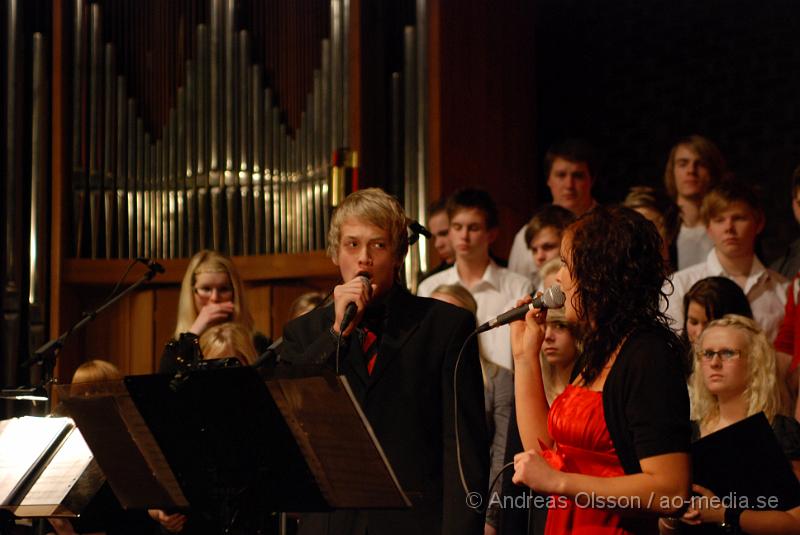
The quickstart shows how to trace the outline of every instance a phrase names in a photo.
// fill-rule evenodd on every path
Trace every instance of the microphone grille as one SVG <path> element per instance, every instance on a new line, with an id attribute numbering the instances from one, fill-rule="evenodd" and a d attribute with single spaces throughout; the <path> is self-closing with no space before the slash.
<path id="1" fill-rule="evenodd" d="M 567 298 L 559 285 L 554 285 L 547 288 L 542 295 L 542 302 L 546 308 L 553 309 L 563 307 Z"/>

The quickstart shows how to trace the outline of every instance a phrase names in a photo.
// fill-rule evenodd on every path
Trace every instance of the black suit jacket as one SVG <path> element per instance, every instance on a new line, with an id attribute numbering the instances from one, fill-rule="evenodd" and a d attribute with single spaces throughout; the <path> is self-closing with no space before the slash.
<path id="1" fill-rule="evenodd" d="M 413 506 L 408 511 L 338 511 L 332 514 L 306 515 L 300 533 L 362 534 L 368 531 L 369 535 L 478 534 L 483 532 L 483 515 L 468 509 L 457 466 L 454 415 L 453 373 L 459 350 L 475 326 L 475 318 L 466 311 L 439 301 L 413 296 L 401 287 L 395 287 L 387 296 L 377 360 L 372 375 L 368 374 L 357 335 L 340 351 L 340 372 L 346 376 Z M 459 438 L 464 474 L 469 490 L 485 496 L 488 483 L 488 443 L 484 410 L 482 381 L 476 341 L 472 338 L 463 352 L 458 372 Z M 292 321 L 285 326 L 281 358 L 285 363 L 333 365 L 337 339 L 330 332 L 334 318 L 333 306 L 329 305 Z"/>

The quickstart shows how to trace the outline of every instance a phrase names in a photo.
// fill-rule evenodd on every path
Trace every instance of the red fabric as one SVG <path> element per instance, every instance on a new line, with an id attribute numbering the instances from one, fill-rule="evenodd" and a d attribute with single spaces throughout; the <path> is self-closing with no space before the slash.
<path id="1" fill-rule="evenodd" d="M 362 350 L 366 360 L 368 374 L 372 375 L 377 356 L 377 347 L 375 343 L 377 340 L 377 336 L 371 331 L 365 328 L 364 331 L 364 340 L 362 344 Z"/>
<path id="2" fill-rule="evenodd" d="M 785 315 L 774 343 L 776 350 L 794 356 L 788 372 L 791 373 L 800 363 L 800 317 L 797 313 L 797 305 L 795 301 L 795 288 L 800 282 L 800 274 L 793 279 L 791 284 L 787 287 L 787 301 L 785 307 Z"/>
<path id="3" fill-rule="evenodd" d="M 570 385 L 554 402 L 549 412 L 548 429 L 556 444 L 556 451 L 543 451 L 543 455 L 550 465 L 561 471 L 604 477 L 624 476 L 624 471 L 617 456 L 605 422 L 602 399 L 602 393 Z M 548 514 L 545 535 L 568 534 L 625 534 L 629 532 L 619 527 L 621 517 L 611 506 L 595 507 L 591 506 L 605 503 L 602 498 L 588 494 L 577 495 L 574 500 L 554 495 Z"/>

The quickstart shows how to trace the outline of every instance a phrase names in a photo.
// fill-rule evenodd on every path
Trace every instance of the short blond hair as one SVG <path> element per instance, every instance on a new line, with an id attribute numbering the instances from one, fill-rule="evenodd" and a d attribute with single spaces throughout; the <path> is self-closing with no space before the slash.
<path id="1" fill-rule="evenodd" d="M 117 391 L 119 387 L 108 382 L 121 380 L 123 376 L 122 372 L 112 363 L 104 360 L 96 359 L 85 362 L 78 367 L 74 373 L 72 378 L 72 382 L 69 388 L 69 396 L 89 396 L 107 394 Z"/>
<path id="2" fill-rule="evenodd" d="M 408 228 L 409 220 L 398 200 L 381 189 L 377 188 L 369 188 L 350 193 L 334 211 L 331 221 L 328 237 L 327 253 L 333 260 L 337 260 L 341 236 L 341 226 L 350 219 L 359 219 L 377 227 L 388 231 L 392 249 L 398 262 L 402 262 L 408 249 Z"/>
<path id="3" fill-rule="evenodd" d="M 178 340 L 181 333 L 188 332 L 198 315 L 194 301 L 194 287 L 197 275 L 203 273 L 227 273 L 233 292 L 233 298 L 234 310 L 233 319 L 243 324 L 251 330 L 254 323 L 251 315 L 245 303 L 244 286 L 241 277 L 231 259 L 213 250 L 202 250 L 192 257 L 187 268 L 182 281 L 178 306 L 178 315 L 176 327 L 173 337 Z"/>
<path id="4" fill-rule="evenodd" d="M 755 189 L 748 184 L 736 179 L 731 179 L 722 182 L 709 191 L 709 192 L 704 198 L 701 206 L 700 217 L 707 226 L 711 220 L 722 212 L 728 209 L 730 205 L 736 202 L 740 202 L 748 206 L 753 212 L 757 220 L 763 221 L 764 214 L 761 202 Z"/>
<path id="5" fill-rule="evenodd" d="M 72 384 L 89 383 L 107 381 L 118 380 L 123 378 L 121 371 L 113 363 L 100 359 L 96 359 L 85 362 L 78 367 L 73 375 Z"/>
<path id="6" fill-rule="evenodd" d="M 253 343 L 253 331 L 241 323 L 235 322 L 227 322 L 208 328 L 201 336 L 199 340 L 200 349 L 205 357 L 227 347 L 233 349 L 233 354 L 229 355 L 222 355 L 225 357 L 232 357 L 243 358 L 247 364 L 253 364 L 256 360 L 258 355 Z"/>
<path id="7" fill-rule="evenodd" d="M 694 349 L 695 360 L 699 360 L 704 336 L 713 328 L 730 328 L 738 330 L 746 335 L 748 342 L 746 350 L 739 358 L 747 358 L 749 382 L 743 394 L 747 404 L 747 417 L 763 411 L 770 422 L 774 419 L 775 415 L 783 412 L 780 389 L 777 375 L 776 356 L 773 346 L 753 319 L 734 314 L 729 314 L 710 322 L 699 338 Z M 700 422 L 702 427 L 719 416 L 719 400 L 708 390 L 699 366 L 695 366 L 695 371 L 690 379 L 690 387 L 692 403 L 692 418 Z"/>
<path id="8" fill-rule="evenodd" d="M 457 300 L 461 303 L 463 308 L 469 311 L 474 315 L 476 314 L 478 305 L 471 293 L 463 286 L 459 284 L 443 284 L 436 287 L 431 293 L 439 293 L 447 295 Z"/>
<path id="9" fill-rule="evenodd" d="M 539 276 L 542 281 L 549 276 L 556 273 L 560 270 L 561 266 L 561 260 L 558 256 L 547 261 L 543 264 L 539 270 Z"/>
<path id="10" fill-rule="evenodd" d="M 288 320 L 292 320 L 309 312 L 322 304 L 325 300 L 326 296 L 324 293 L 317 291 L 312 291 L 300 295 L 292 302 L 289 309 Z"/>

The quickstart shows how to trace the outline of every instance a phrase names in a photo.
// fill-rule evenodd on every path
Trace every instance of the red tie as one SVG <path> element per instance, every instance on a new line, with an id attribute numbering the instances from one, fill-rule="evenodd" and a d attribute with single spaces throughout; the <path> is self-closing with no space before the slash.
<path id="1" fill-rule="evenodd" d="M 362 349 L 365 360 L 367 364 L 367 370 L 370 375 L 373 371 L 378 352 L 377 349 L 377 338 L 376 334 L 368 329 L 364 328 L 364 338 L 362 344 Z"/>

